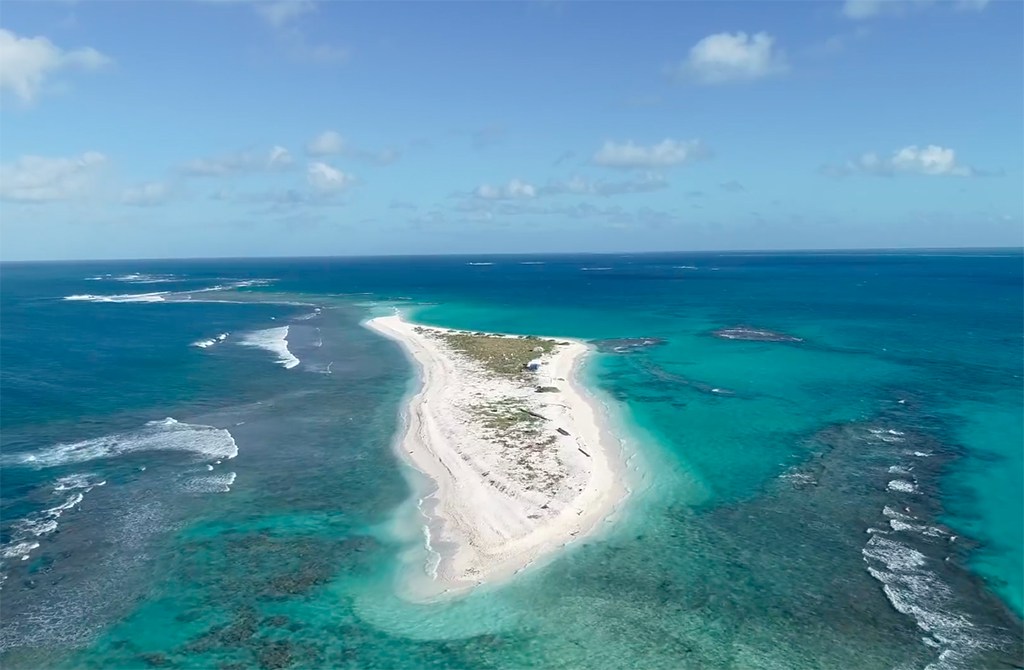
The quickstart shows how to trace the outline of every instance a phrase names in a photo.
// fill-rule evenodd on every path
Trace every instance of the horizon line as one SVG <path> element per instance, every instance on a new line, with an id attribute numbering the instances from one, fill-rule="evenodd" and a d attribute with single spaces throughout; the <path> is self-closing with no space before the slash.
<path id="1" fill-rule="evenodd" d="M 276 260 L 382 259 L 427 258 L 497 257 L 617 256 L 686 255 L 721 255 L 726 254 L 749 255 L 825 254 L 831 255 L 876 253 L 881 254 L 946 251 L 981 252 L 985 251 L 1024 252 L 1024 246 L 1010 246 L 903 247 L 823 248 L 789 249 L 730 249 L 708 250 L 662 250 L 589 252 L 585 251 L 571 252 L 562 251 L 552 252 L 481 252 L 382 254 L 292 255 L 276 256 L 269 255 L 237 256 L 187 256 L 41 259 L 0 260 L 0 265 L 42 263 L 89 263 L 112 262 Z"/>

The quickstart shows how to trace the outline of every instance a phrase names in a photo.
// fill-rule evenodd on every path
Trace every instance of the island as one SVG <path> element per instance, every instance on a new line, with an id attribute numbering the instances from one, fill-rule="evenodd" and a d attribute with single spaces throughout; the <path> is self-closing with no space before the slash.
<path id="1" fill-rule="evenodd" d="M 455 330 L 419 325 L 395 315 L 374 318 L 365 323 L 370 329 L 399 342 L 418 368 L 420 387 L 408 404 L 397 448 L 408 463 L 431 479 L 434 488 L 421 502 L 427 547 L 432 558 L 426 565 L 427 584 L 416 595 L 426 597 L 463 592 L 481 584 L 507 578 L 570 543 L 594 532 L 616 509 L 627 493 L 620 444 L 608 428 L 602 405 L 581 384 L 577 377 L 580 364 L 591 348 L 580 341 Z"/>

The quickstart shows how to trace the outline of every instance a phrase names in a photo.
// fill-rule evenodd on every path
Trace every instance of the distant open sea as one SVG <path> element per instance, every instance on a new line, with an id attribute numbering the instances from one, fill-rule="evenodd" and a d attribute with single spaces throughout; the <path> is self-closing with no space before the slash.
<path id="1" fill-rule="evenodd" d="M 695 254 L 9 263 L 0 265 L 0 659 L 4 669 L 70 668 L 638 668 L 919 669 L 1021 667 L 1024 602 L 1024 257 L 1020 250 L 867 253 Z M 651 338 L 647 346 L 603 344 L 584 369 L 641 474 L 624 513 L 607 530 L 508 582 L 447 603 L 410 604 L 395 596 L 396 576 L 423 559 L 414 478 L 391 449 L 415 375 L 398 346 L 360 327 L 362 320 L 398 307 L 420 322 L 459 328 L 590 339 Z M 728 338 L 736 328 L 772 331 L 777 342 Z"/>

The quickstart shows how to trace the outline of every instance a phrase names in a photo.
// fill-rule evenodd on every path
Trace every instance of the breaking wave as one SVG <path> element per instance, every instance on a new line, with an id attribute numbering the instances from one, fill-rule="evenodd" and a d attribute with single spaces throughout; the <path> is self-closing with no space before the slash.
<path id="1" fill-rule="evenodd" d="M 115 275 L 109 273 L 101 275 L 87 277 L 86 280 L 93 281 L 115 281 L 129 283 L 145 284 L 174 282 L 180 279 L 177 275 L 169 274 L 129 273 L 121 275 Z"/>
<path id="2" fill-rule="evenodd" d="M 238 452 L 237 446 L 229 431 L 205 425 L 181 423 L 171 417 L 160 421 L 149 422 L 141 429 L 77 442 L 61 443 L 29 454 L 16 454 L 4 458 L 5 463 L 43 468 L 115 457 L 124 454 L 143 451 L 179 451 L 190 452 L 211 460 L 234 458 Z"/>
<path id="3" fill-rule="evenodd" d="M 289 326 L 284 326 L 247 333 L 238 344 L 245 346 L 263 349 L 277 355 L 277 363 L 288 369 L 295 368 L 301 361 L 292 354 L 288 347 L 287 338 L 289 331 Z"/>
<path id="4" fill-rule="evenodd" d="M 62 300 L 69 301 L 79 301 L 109 303 L 138 303 L 163 302 L 169 292 L 157 292 L 134 294 L 106 295 L 82 294 L 66 296 Z"/>
<path id="5" fill-rule="evenodd" d="M 197 341 L 192 343 L 192 346 L 200 348 L 208 348 L 226 340 L 229 334 L 225 332 L 220 334 L 216 337 Z"/>
<path id="6" fill-rule="evenodd" d="M 229 492 L 237 476 L 235 472 L 226 472 L 193 477 L 186 480 L 183 484 L 183 488 L 189 492 L 198 493 L 225 493 Z"/>

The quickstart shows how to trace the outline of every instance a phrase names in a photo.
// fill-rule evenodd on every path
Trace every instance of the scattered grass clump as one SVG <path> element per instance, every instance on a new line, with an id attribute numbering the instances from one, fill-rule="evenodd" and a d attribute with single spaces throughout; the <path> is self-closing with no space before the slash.
<path id="1" fill-rule="evenodd" d="M 543 421 L 542 417 L 522 407 L 514 405 L 510 402 L 496 401 L 479 405 L 474 408 L 480 418 L 482 424 L 489 429 L 505 432 L 511 431 L 535 433 L 539 424 Z"/>

